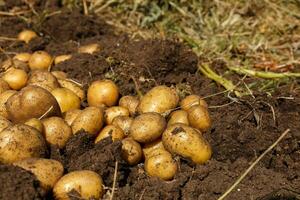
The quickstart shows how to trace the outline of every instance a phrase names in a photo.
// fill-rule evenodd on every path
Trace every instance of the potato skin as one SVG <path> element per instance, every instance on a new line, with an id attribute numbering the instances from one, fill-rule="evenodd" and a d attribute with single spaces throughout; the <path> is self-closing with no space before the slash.
<path id="1" fill-rule="evenodd" d="M 8 119 L 9 115 L 6 107 L 6 103 L 8 99 L 16 93 L 18 92 L 14 90 L 7 90 L 0 94 L 0 116 L 1 116 Z"/>
<path id="2" fill-rule="evenodd" d="M 54 96 L 60 107 L 62 113 L 63 113 L 69 110 L 75 109 L 79 109 L 80 107 L 81 102 L 79 97 L 72 91 L 66 88 L 57 88 L 53 90 L 52 90 L 51 94 Z"/>
<path id="3" fill-rule="evenodd" d="M 189 125 L 188 114 L 186 111 L 182 110 L 176 110 L 178 111 L 173 111 L 170 115 L 168 122 L 168 126 L 169 126 L 176 123 L 182 123 L 188 125 Z"/>
<path id="4" fill-rule="evenodd" d="M 208 112 L 207 108 L 206 108 L 203 106 L 199 105 L 195 105 L 188 109 L 187 114 L 188 112 L 188 119 L 191 127 L 193 127 L 203 132 L 207 131 L 211 126 L 211 119 Z"/>
<path id="5" fill-rule="evenodd" d="M 125 136 L 123 132 L 119 127 L 112 125 L 108 125 L 104 127 L 101 131 L 97 137 L 95 141 L 95 143 L 97 143 L 103 139 L 107 137 L 111 136 L 113 141 L 120 140 L 124 138 Z"/>
<path id="6" fill-rule="evenodd" d="M 28 80 L 28 76 L 25 70 L 21 69 L 17 69 L 13 67 L 11 67 L 3 74 L 2 79 L 6 81 L 9 85 L 9 87 L 15 90 L 19 90 L 25 86 Z"/>
<path id="7" fill-rule="evenodd" d="M 84 91 L 81 86 L 78 85 L 71 81 L 71 79 L 59 79 L 58 81 L 61 87 L 66 88 L 70 90 L 76 94 L 80 99 L 82 101 L 86 99 L 86 95 Z"/>
<path id="8" fill-rule="evenodd" d="M 8 127 L 1 132 L 0 133 L 0 162 L 5 163 L 10 163 L 27 158 L 34 157 L 43 157 L 46 152 L 46 146 L 45 141 L 41 133 L 34 128 L 27 125 L 21 124 L 17 124 Z"/>
<path id="9" fill-rule="evenodd" d="M 116 117 L 115 117 L 112 123 L 112 125 L 114 125 L 122 129 L 125 135 L 128 135 L 133 121 L 133 118 L 126 116 L 118 116 Z"/>
<path id="10" fill-rule="evenodd" d="M 74 121 L 77 117 L 82 111 L 83 110 L 77 109 L 73 109 L 71 110 L 70 110 L 64 113 L 64 119 L 69 126 L 71 126 Z"/>
<path id="11" fill-rule="evenodd" d="M 142 143 L 146 143 L 151 142 L 159 138 L 164 130 L 166 126 L 166 122 L 165 118 L 160 115 L 161 114 L 151 112 L 153 113 L 145 113 L 138 116 L 134 119 L 130 128 L 130 137 L 131 137 L 135 140 Z"/>
<path id="12" fill-rule="evenodd" d="M 113 122 L 114 118 L 118 117 L 119 116 L 129 116 L 129 112 L 127 108 L 122 107 L 118 106 L 113 106 L 108 108 L 107 108 L 104 113 L 104 116 L 106 124 L 111 124 Z"/>
<path id="13" fill-rule="evenodd" d="M 34 118 L 39 118 L 46 113 L 44 117 L 57 116 L 61 116 L 61 112 L 58 104 L 56 100 L 51 93 L 44 89 L 40 87 L 36 86 L 27 86 L 12 96 L 7 100 L 6 107 L 9 117 L 11 121 L 16 123 L 23 122 L 29 119 Z"/>
<path id="14" fill-rule="evenodd" d="M 211 148 L 209 144 L 203 137 L 201 133 L 195 129 L 188 126 L 184 124 L 177 123 L 170 126 L 165 130 L 162 137 L 163 145 L 169 152 L 183 156 L 183 157 L 191 159 L 194 163 L 200 164 L 204 163 L 209 160 L 212 154 Z"/>
<path id="15" fill-rule="evenodd" d="M 6 128 L 12 125 L 12 123 L 8 120 L 5 118 L 1 116 L 0 117 L 0 132 L 4 130 Z"/>
<path id="16" fill-rule="evenodd" d="M 9 90 L 10 90 L 9 84 L 5 81 L 2 79 L 0 79 L 0 94 L 1 94 L 6 91 Z"/>
<path id="17" fill-rule="evenodd" d="M 124 96 L 120 98 L 119 102 L 119 106 L 126 108 L 129 110 L 130 116 L 132 116 L 132 117 L 136 115 L 137 111 L 137 106 L 138 108 L 139 102 L 140 102 L 138 98 L 134 96 L 131 96 L 127 95 L 129 96 Z"/>
<path id="18" fill-rule="evenodd" d="M 158 152 L 160 150 L 165 150 L 165 148 L 164 147 L 161 139 L 158 139 L 152 142 L 148 143 L 146 143 L 143 147 L 143 153 L 145 157 L 149 157 L 156 152 Z"/>
<path id="19" fill-rule="evenodd" d="M 40 120 L 36 118 L 32 118 L 28 120 L 23 124 L 25 124 L 32 127 L 37 129 L 40 133 L 43 133 L 44 126 L 43 125 L 41 121 L 42 120 Z"/>
<path id="20" fill-rule="evenodd" d="M 49 91 L 50 92 L 56 88 L 60 87 L 59 86 L 59 84 L 55 76 L 50 72 L 43 70 L 35 70 L 31 72 L 27 85 L 32 85 L 39 86 Z"/>
<path id="21" fill-rule="evenodd" d="M 35 175 L 40 182 L 42 187 L 47 191 L 51 190 L 54 186 L 57 181 L 63 176 L 64 169 L 62 164 L 61 163 L 57 161 L 52 159 L 36 158 L 29 158 L 13 163 L 13 164 L 31 172 Z"/>
<path id="22" fill-rule="evenodd" d="M 131 138 L 126 138 L 122 140 L 122 158 L 130 165 L 135 165 L 139 163 L 141 161 L 142 157 L 142 149 L 139 143 L 135 141 Z"/>
<path id="23" fill-rule="evenodd" d="M 186 111 L 190 108 L 195 105 L 200 105 L 205 107 L 208 108 L 208 105 L 205 100 L 200 97 L 200 96 L 192 94 L 193 95 L 189 95 L 185 97 L 185 98 L 181 100 L 180 105 L 182 109 Z"/>

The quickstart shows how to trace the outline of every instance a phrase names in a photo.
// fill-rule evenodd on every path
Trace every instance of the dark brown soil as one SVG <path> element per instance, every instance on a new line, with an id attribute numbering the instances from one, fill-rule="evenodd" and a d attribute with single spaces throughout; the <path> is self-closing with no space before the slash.
<path id="1" fill-rule="evenodd" d="M 179 159 L 180 170 L 173 181 L 166 182 L 150 177 L 144 172 L 142 163 L 132 168 L 125 164 L 120 157 L 120 142 L 113 143 L 108 139 L 94 146 L 93 140 L 82 132 L 72 138 L 64 149 L 51 148 L 51 157 L 63 161 L 66 172 L 81 169 L 92 169 L 101 175 L 108 190 L 112 187 L 113 177 L 116 161 L 118 161 L 117 189 L 113 199 L 197 199 L 214 200 L 224 193 L 261 153 L 269 147 L 288 127 L 291 131 L 287 137 L 252 170 L 249 174 L 227 198 L 231 200 L 259 200 L 300 199 L 300 97 L 292 85 L 279 88 L 271 97 L 256 92 L 254 97 L 246 97 L 228 105 L 234 99 L 226 94 L 217 95 L 206 99 L 210 106 L 220 106 L 210 109 L 213 122 L 213 126 L 205 135 L 213 148 L 213 157 L 206 165 L 194 165 L 187 160 Z M 14 52 L 45 50 L 54 55 L 72 53 L 72 59 L 54 66 L 52 70 L 62 70 L 68 73 L 70 77 L 84 84 L 86 89 L 90 81 L 101 78 L 108 78 L 114 80 L 120 87 L 121 95 L 143 93 L 153 86 L 159 84 L 163 84 L 176 87 L 181 95 L 195 93 L 204 96 L 215 94 L 223 89 L 197 72 L 198 59 L 191 50 L 179 42 L 172 40 L 144 40 L 140 38 L 131 38 L 125 34 L 115 32 L 114 28 L 106 24 L 100 18 L 93 16 L 85 17 L 78 11 L 69 12 L 65 11 L 43 20 L 40 24 L 33 25 L 34 20 L 28 24 L 16 17 L 0 17 L 0 36 L 15 37 L 18 32 L 24 28 L 31 27 L 39 33 L 41 37 L 34 40 L 28 45 L 13 41 L 0 41 L 0 45 L 7 53 Z M 13 199 L 22 199 L 23 191 L 27 191 L 28 199 L 33 199 L 40 196 L 39 190 L 32 184 L 33 176 L 18 169 L 25 174 L 24 183 L 18 185 L 20 191 L 16 192 L 14 184 L 1 187 L 1 192 L 15 197 Z M 96 41 L 101 47 L 101 52 L 92 55 L 75 53 L 79 44 L 85 44 Z M 8 170 L 16 170 L 4 165 L 0 173 L 1 186 L 9 180 L 18 180 L 18 173 L 12 173 Z M 0 59 L 5 59 L 4 54 L 0 54 Z"/>

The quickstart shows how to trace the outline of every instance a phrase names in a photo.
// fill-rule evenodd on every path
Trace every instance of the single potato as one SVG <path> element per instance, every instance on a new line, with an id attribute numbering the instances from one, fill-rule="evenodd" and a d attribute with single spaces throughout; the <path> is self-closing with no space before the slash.
<path id="1" fill-rule="evenodd" d="M 78 51 L 79 53 L 83 53 L 92 54 L 100 50 L 100 46 L 98 44 L 94 43 L 94 44 L 83 45 L 79 47 Z"/>
<path id="2" fill-rule="evenodd" d="M 196 95 L 188 95 L 188 96 L 181 100 L 180 105 L 181 108 L 186 111 L 190 108 L 195 105 L 200 105 L 205 107 L 208 108 L 208 105 L 205 100 L 203 100 L 200 96 Z"/>
<path id="3" fill-rule="evenodd" d="M 29 66 L 31 70 L 41 69 L 46 70 L 50 69 L 50 67 L 52 63 L 53 59 L 52 58 L 47 52 L 43 51 L 35 51 L 31 56 L 28 62 Z"/>
<path id="4" fill-rule="evenodd" d="M 58 55 L 60 56 L 56 56 L 54 60 L 54 64 L 56 65 L 63 62 L 72 58 L 72 55 Z"/>
<path id="5" fill-rule="evenodd" d="M 202 132 L 204 132 L 208 130 L 211 126 L 211 119 L 208 112 L 207 108 L 203 106 L 199 105 L 195 105 L 188 109 L 187 114 L 188 112 L 188 118 L 190 125 L 191 126 L 198 129 Z"/>
<path id="6" fill-rule="evenodd" d="M 13 58 L 14 60 L 18 60 L 26 63 L 27 62 L 28 62 L 31 56 L 31 54 L 29 53 L 23 52 L 25 53 L 20 53 L 16 54 Z"/>
<path id="7" fill-rule="evenodd" d="M 84 91 L 82 87 L 79 83 L 77 83 L 71 79 L 59 79 L 58 81 L 61 87 L 66 88 L 70 90 L 76 94 L 80 99 L 81 101 L 85 100 L 86 96 Z"/>
<path id="8" fill-rule="evenodd" d="M 41 121 L 42 120 L 40 120 L 36 118 L 32 118 L 28 120 L 24 123 L 24 124 L 32 127 L 37 129 L 40 133 L 43 133 L 44 131 L 44 127 Z"/>
<path id="9" fill-rule="evenodd" d="M 178 111 L 173 111 L 170 115 L 168 122 L 168 126 L 176 123 L 182 123 L 188 125 L 189 125 L 188 114 L 185 110 L 176 110 Z"/>
<path id="10" fill-rule="evenodd" d="M 123 132 L 119 127 L 112 125 L 108 125 L 104 127 L 101 131 L 97 137 L 95 141 L 95 143 L 97 143 L 105 138 L 110 137 L 111 137 L 113 141 L 115 141 L 123 139 L 125 136 Z"/>
<path id="11" fill-rule="evenodd" d="M 7 70 L 2 77 L 2 79 L 8 83 L 9 87 L 15 90 L 19 90 L 25 86 L 27 82 L 28 78 L 27 72 L 22 69 L 17 69 L 12 67 Z"/>
<path id="12" fill-rule="evenodd" d="M 49 91 L 50 92 L 55 89 L 59 87 L 61 87 L 60 86 L 55 76 L 50 72 L 43 70 L 35 70 L 31 72 L 29 79 L 27 84 L 29 85 L 33 85 L 41 87 Z"/>
<path id="13" fill-rule="evenodd" d="M 139 102 L 140 102 L 138 98 L 134 96 L 131 96 L 127 95 L 129 96 L 124 96 L 120 98 L 119 102 L 119 106 L 123 107 L 128 109 L 130 114 L 132 117 L 136 115 L 137 111 L 137 106 L 138 108 Z"/>
<path id="14" fill-rule="evenodd" d="M 68 78 L 67 74 L 65 72 L 61 71 L 51 71 L 51 72 L 58 80 L 62 79 L 60 80 L 67 79 Z"/>
<path id="15" fill-rule="evenodd" d="M 23 41 L 26 43 L 28 43 L 33 39 L 39 36 L 35 33 L 35 32 L 31 30 L 26 29 L 22 31 L 18 34 L 18 40 Z"/>
<path id="16" fill-rule="evenodd" d="M 149 157 L 156 152 L 159 152 L 161 150 L 165 150 L 164 146 L 163 145 L 162 141 L 160 138 L 152 142 L 148 143 L 146 143 L 143 147 L 143 153 L 145 158 Z"/>
<path id="17" fill-rule="evenodd" d="M 130 165 L 135 165 L 139 163 L 141 161 L 142 157 L 142 149 L 139 143 L 135 141 L 131 138 L 126 138 L 122 140 L 122 158 Z"/>
<path id="18" fill-rule="evenodd" d="M 66 112 L 73 109 L 79 109 L 81 104 L 80 98 L 73 92 L 70 90 L 66 88 L 57 88 L 53 90 L 52 90 L 51 94 L 54 96 L 60 107 L 62 113 Z"/>
<path id="19" fill-rule="evenodd" d="M 105 120 L 106 124 L 111 124 L 116 117 L 121 116 L 127 116 L 127 117 L 129 116 L 129 112 L 127 108 L 122 107 L 118 106 L 112 106 L 114 107 L 110 107 L 105 110 L 104 115 Z"/>
<path id="20" fill-rule="evenodd" d="M 126 136 L 129 135 L 131 124 L 132 126 L 133 118 L 126 116 L 118 116 L 116 117 L 115 117 L 112 123 L 112 125 L 114 125 L 122 129 L 124 133 Z"/>

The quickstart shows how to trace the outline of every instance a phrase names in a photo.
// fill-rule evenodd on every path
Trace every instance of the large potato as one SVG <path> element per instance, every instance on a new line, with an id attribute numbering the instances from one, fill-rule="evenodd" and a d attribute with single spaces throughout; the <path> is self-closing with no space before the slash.
<path id="1" fill-rule="evenodd" d="M 7 90 L 0 94 L 0 116 L 7 118 L 9 117 L 8 114 L 7 108 L 6 107 L 6 103 L 9 98 L 16 93 L 18 92 L 14 90 Z"/>
<path id="2" fill-rule="evenodd" d="M 35 70 L 31 72 L 30 77 L 27 84 L 30 85 L 40 86 L 41 87 L 49 91 L 50 92 L 54 89 L 59 87 L 59 84 L 56 78 L 52 73 L 45 70 Z"/>
<path id="3" fill-rule="evenodd" d="M 29 119 L 34 118 L 46 117 L 55 116 L 60 116 L 61 112 L 58 104 L 56 100 L 51 93 L 44 89 L 40 87 L 36 86 L 27 86 L 9 98 L 6 103 L 6 107 L 10 120 L 16 123 L 19 122 L 23 122 Z"/>
<path id="4" fill-rule="evenodd" d="M 177 106 L 179 101 L 179 97 L 175 90 L 170 88 L 166 86 L 156 86 L 149 91 L 141 98 L 140 103 L 138 107 L 138 112 L 140 113 L 155 112 L 162 114 L 169 112 Z"/>
<path id="5" fill-rule="evenodd" d="M 142 157 L 142 150 L 140 144 L 132 139 L 133 138 L 126 138 L 122 140 L 122 158 L 130 165 L 135 165 L 139 163 L 141 161 Z"/>
<path id="6" fill-rule="evenodd" d="M 195 105 L 188 109 L 187 114 L 188 112 L 188 118 L 190 126 L 191 126 L 198 129 L 202 132 L 204 132 L 208 130 L 211 126 L 211 119 L 208 112 L 207 108 L 203 106 L 199 105 Z"/>
<path id="7" fill-rule="evenodd" d="M 59 79 L 58 81 L 61 87 L 67 88 L 68 89 L 75 93 L 80 99 L 81 101 L 85 99 L 86 97 L 84 90 L 83 90 L 81 85 L 77 84 L 73 81 L 70 79 Z"/>
<path id="8" fill-rule="evenodd" d="M 1 116 L 0 117 L 0 132 L 4 130 L 6 128 L 12 125 L 12 123 L 8 120 L 5 118 Z"/>
<path id="9" fill-rule="evenodd" d="M 104 115 L 105 120 L 106 124 L 111 124 L 113 122 L 114 118 L 118 117 L 119 116 L 127 116 L 128 118 L 129 114 L 129 113 L 128 109 L 120 106 L 112 106 L 114 107 L 110 107 L 105 110 Z"/>
<path id="10" fill-rule="evenodd" d="M 163 145 L 169 152 L 177 154 L 190 159 L 194 162 L 198 164 L 204 163 L 209 160 L 212 154 L 211 148 L 209 144 L 203 137 L 201 133 L 195 129 L 188 126 L 184 124 L 178 123 L 170 126 L 165 130 L 162 137 Z"/>
<path id="11" fill-rule="evenodd" d="M 74 199 L 74 197 L 72 198 L 68 195 L 73 191 L 76 195 L 77 193 L 79 195 L 75 197 L 77 199 L 100 199 L 104 193 L 103 184 L 102 178 L 96 173 L 92 171 L 87 170 L 83 170 L 79 171 L 74 171 L 67 174 L 62 177 L 55 185 L 53 191 L 56 200 L 69 200 Z"/>
<path id="12" fill-rule="evenodd" d="M 164 117 L 157 113 L 145 113 L 140 115 L 134 119 L 130 128 L 130 136 L 135 140 L 142 143 L 146 143 L 151 142 L 159 138 L 164 130 L 166 126 L 166 121 Z"/>
<path id="13" fill-rule="evenodd" d="M 35 175 L 41 184 L 42 187 L 47 191 L 52 189 L 57 181 L 63 176 L 64 169 L 62 164 L 56 160 L 40 158 L 30 158 L 12 163 L 15 165 L 31 172 Z"/>
<path id="14" fill-rule="evenodd" d="M 21 124 L 15 124 L 17 125 L 10 126 L 3 130 L 0 134 L 0 162 L 5 163 L 10 163 L 27 158 L 34 157 L 44 157 L 46 150 L 46 146 L 45 141 L 43 137 L 39 131 L 34 128 L 27 125 Z"/>

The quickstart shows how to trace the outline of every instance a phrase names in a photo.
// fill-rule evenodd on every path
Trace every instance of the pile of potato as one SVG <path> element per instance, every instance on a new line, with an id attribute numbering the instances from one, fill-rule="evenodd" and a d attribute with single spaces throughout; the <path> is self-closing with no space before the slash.
<path id="1" fill-rule="evenodd" d="M 210 128 L 211 124 L 206 102 L 197 95 L 190 95 L 181 100 L 175 90 L 169 87 L 161 85 L 153 88 L 140 98 L 133 96 L 120 96 L 118 86 L 110 80 L 98 80 L 91 83 L 86 94 L 80 83 L 68 78 L 66 73 L 59 71 L 51 71 L 51 66 L 70 59 L 72 55 L 63 55 L 53 58 L 45 51 L 37 51 L 33 53 L 20 53 L 4 61 L 1 66 L 2 73 L 0 80 L 0 162 L 15 165 L 30 171 L 36 176 L 45 190 L 52 191 L 57 199 L 68 199 L 68 193 L 74 190 L 84 199 L 94 198 L 98 200 L 104 193 L 103 183 L 100 176 L 95 172 L 86 170 L 70 172 L 64 175 L 64 167 L 60 162 L 46 158 L 47 149 L 49 145 L 55 145 L 62 149 L 73 135 L 82 129 L 95 138 L 95 144 L 107 137 L 111 137 L 113 141 L 122 140 L 122 157 L 130 165 L 135 165 L 144 162 L 144 168 L 148 175 L 158 177 L 164 180 L 172 180 L 178 169 L 178 164 L 174 158 L 180 156 L 189 159 L 198 164 L 204 163 L 211 158 L 212 151 L 210 145 L 202 135 Z M 79 53 L 93 53 L 99 50 L 99 45 L 92 44 L 79 47 Z M 19 34 L 19 39 L 27 43 L 33 38 L 37 36 L 33 31 L 27 30 Z M 88 101 L 88 107 L 82 108 L 81 102 Z"/>

